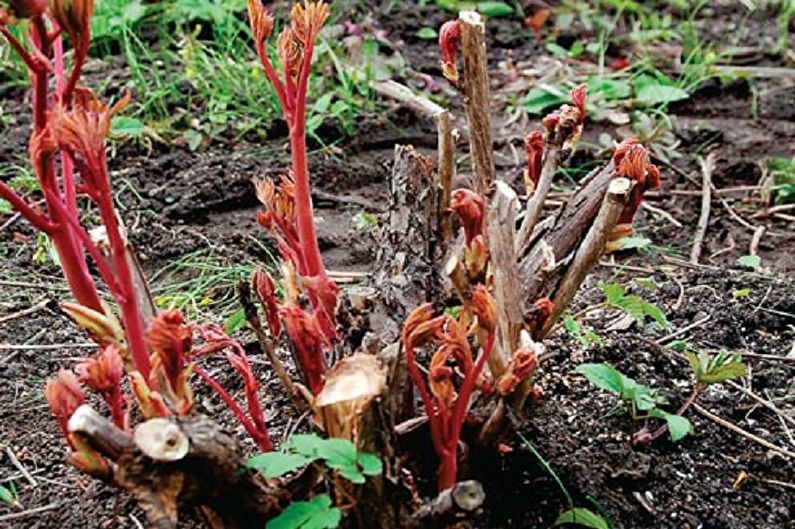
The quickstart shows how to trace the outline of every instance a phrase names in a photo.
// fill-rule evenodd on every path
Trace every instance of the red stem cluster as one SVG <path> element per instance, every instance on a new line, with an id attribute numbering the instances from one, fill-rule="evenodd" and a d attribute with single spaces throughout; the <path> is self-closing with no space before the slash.
<path id="1" fill-rule="evenodd" d="M 34 171 L 44 196 L 47 212 L 43 212 L 30 205 L 5 183 L 0 182 L 0 197 L 6 199 L 35 227 L 50 237 L 58 254 L 65 279 L 78 303 L 97 312 L 104 312 L 97 287 L 88 270 L 86 250 L 91 254 L 120 309 L 134 366 L 146 377 L 149 372 L 149 354 L 146 347 L 143 324 L 126 255 L 127 247 L 113 202 L 105 154 L 104 142 L 112 115 L 118 108 L 110 109 L 100 104 L 90 92 L 77 86 L 90 41 L 90 23 L 92 4 L 87 0 L 74 0 L 67 5 L 63 2 L 53 1 L 53 11 L 43 8 L 24 12 L 29 18 L 29 51 L 5 26 L 12 19 L 6 14 L 0 17 L 0 32 L 29 68 L 33 94 L 32 100 L 33 128 L 30 143 L 30 155 Z M 97 206 L 109 240 L 111 255 L 109 264 L 80 223 L 76 202 L 78 191 L 86 194 Z M 72 68 L 67 79 L 63 66 L 62 32 L 67 33 L 74 47 L 74 58 Z M 60 150 L 61 159 L 60 174 L 56 173 L 55 150 Z M 75 165 L 84 181 L 83 185 L 76 184 L 74 172 Z M 50 75 L 55 72 L 54 90 L 51 94 Z M 81 101 L 75 102 L 75 94 L 81 95 Z"/>
<path id="2" fill-rule="evenodd" d="M 259 385 L 254 375 L 246 353 L 241 344 L 229 337 L 217 325 L 208 325 L 202 331 L 206 344 L 193 352 L 193 356 L 200 356 L 226 349 L 227 360 L 244 379 L 246 405 L 248 409 L 248 414 L 243 409 L 226 389 L 209 373 L 198 365 L 192 367 L 193 371 L 209 385 L 227 405 L 259 447 L 264 452 L 273 451 L 273 445 L 269 435 L 264 413 L 259 401 L 258 393 Z"/>
<path id="3" fill-rule="evenodd" d="M 297 359 L 307 383 L 314 394 L 321 390 L 326 367 L 324 349 L 336 339 L 336 309 L 338 298 L 338 286 L 328 276 L 323 263 L 316 235 L 308 171 L 306 143 L 306 115 L 307 93 L 315 40 L 329 13 L 327 3 L 307 1 L 293 5 L 290 15 L 290 22 L 279 35 L 277 49 L 283 71 L 282 78 L 276 71 L 266 50 L 266 42 L 273 30 L 273 17 L 259 0 L 248 0 L 248 9 L 256 50 L 265 73 L 273 87 L 288 125 L 293 169 L 278 186 L 269 181 L 258 184 L 258 195 L 267 210 L 259 215 L 259 220 L 277 239 L 282 256 L 296 270 L 311 305 L 311 312 L 304 310 L 295 298 L 277 302 L 274 288 L 258 289 L 274 337 L 278 337 L 281 327 L 277 317 L 285 318 L 285 327 L 298 352 Z M 259 278 L 260 286 L 272 285 L 272 280 Z M 273 310 L 278 304 L 280 311 Z"/>
<path id="4" fill-rule="evenodd" d="M 432 440 L 439 459 L 438 487 L 440 491 L 451 488 L 457 480 L 457 457 L 462 428 L 469 408 L 472 394 L 478 383 L 493 348 L 496 337 L 495 311 L 493 301 L 484 286 L 479 285 L 474 289 L 472 302 L 464 315 L 462 322 L 445 315 L 436 318 L 431 304 L 422 305 L 411 314 L 404 325 L 402 341 L 406 356 L 408 370 L 419 392 L 428 417 Z M 433 357 L 427 383 L 418 366 L 414 348 L 429 344 L 440 344 Z M 476 341 L 480 343 L 480 353 L 474 362 L 467 337 L 462 331 L 467 319 L 473 316 L 476 318 Z M 452 380 L 457 369 L 461 376 L 461 382 L 456 391 Z M 451 361 L 455 364 L 455 370 L 447 364 Z"/>

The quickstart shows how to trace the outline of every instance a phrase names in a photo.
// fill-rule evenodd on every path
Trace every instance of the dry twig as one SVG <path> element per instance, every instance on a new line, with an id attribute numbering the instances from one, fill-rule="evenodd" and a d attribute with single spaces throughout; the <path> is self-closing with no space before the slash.
<path id="1" fill-rule="evenodd" d="M 795 452 L 782 448 L 762 438 L 743 429 L 727 420 L 720 417 L 705 409 L 694 402 L 692 406 L 701 415 L 714 422 L 755 443 L 789 458 L 795 458 Z"/>
<path id="2" fill-rule="evenodd" d="M 710 153 L 706 159 L 701 158 L 700 162 L 702 173 L 702 197 L 701 210 L 693 245 L 690 256 L 690 263 L 698 263 L 701 254 L 703 242 L 706 232 L 710 215 L 711 203 L 712 176 L 715 169 L 715 157 L 714 153 Z"/>

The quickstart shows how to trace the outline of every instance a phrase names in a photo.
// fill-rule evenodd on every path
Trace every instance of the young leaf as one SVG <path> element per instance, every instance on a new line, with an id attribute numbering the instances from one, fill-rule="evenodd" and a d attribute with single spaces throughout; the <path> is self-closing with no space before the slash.
<path id="1" fill-rule="evenodd" d="M 623 375 L 611 365 L 604 363 L 586 363 L 578 365 L 574 372 L 580 374 L 586 377 L 590 383 L 600 388 L 621 396 L 623 385 Z"/>
<path id="2" fill-rule="evenodd" d="M 621 250 L 639 249 L 643 249 L 651 246 L 652 242 L 651 240 L 645 237 L 637 236 L 627 236 L 622 238 L 617 241 L 621 246 Z"/>
<path id="3" fill-rule="evenodd" d="M 417 36 L 423 40 L 432 40 L 437 38 L 438 34 L 436 30 L 430 27 L 423 27 L 418 30 Z"/>
<path id="4" fill-rule="evenodd" d="M 704 352 L 697 355 L 691 352 L 687 352 L 686 355 L 696 378 L 699 383 L 706 385 L 710 385 L 747 376 L 747 365 L 743 363 L 738 355 L 732 355 L 724 351 L 722 351 L 716 355 L 712 356 Z"/>
<path id="5" fill-rule="evenodd" d="M 354 444 L 346 439 L 328 439 L 318 448 L 318 453 L 325 461 L 326 465 L 330 468 L 338 470 L 341 476 L 355 484 L 361 484 L 365 482 L 365 477 L 359 469 L 357 463 L 357 452 Z"/>
<path id="6" fill-rule="evenodd" d="M 296 434 L 291 436 L 286 444 L 287 451 L 297 452 L 308 457 L 319 457 L 318 452 L 321 446 L 325 443 L 326 440 L 314 434 Z"/>
<path id="7" fill-rule="evenodd" d="M 315 459 L 302 454 L 294 454 L 274 451 L 257 455 L 251 458 L 246 461 L 246 467 L 259 471 L 268 479 L 279 477 L 305 466 L 314 461 Z"/>
<path id="8" fill-rule="evenodd" d="M 755 271 L 761 267 L 761 258 L 757 255 L 744 255 L 737 259 L 736 264 L 742 267 L 751 269 Z"/>
<path id="9" fill-rule="evenodd" d="M 231 315 L 227 320 L 225 326 L 226 335 L 230 335 L 237 330 L 245 326 L 246 320 L 244 309 L 240 308 Z"/>
<path id="10" fill-rule="evenodd" d="M 631 400 L 636 408 L 641 411 L 649 411 L 654 409 L 657 405 L 666 403 L 666 399 L 656 390 L 647 386 L 640 384 L 628 377 L 624 376 L 623 379 L 622 397 L 626 400 Z"/>
<path id="11" fill-rule="evenodd" d="M 129 138 L 133 139 L 142 137 L 146 130 L 145 124 L 138 119 L 126 116 L 116 116 L 112 118 L 111 125 L 111 135 L 117 137 Z"/>
<path id="12" fill-rule="evenodd" d="M 653 105 L 664 103 L 668 103 L 685 99 L 689 97 L 688 93 L 674 84 L 671 80 L 664 77 L 656 77 L 648 75 L 640 75 L 635 81 L 636 100 L 640 103 L 644 104 Z"/>
<path id="13" fill-rule="evenodd" d="M 498 1 L 482 1 L 477 3 L 477 10 L 482 14 L 489 17 L 496 17 L 507 16 L 513 14 L 514 10 L 511 6 L 504 2 Z"/>
<path id="14" fill-rule="evenodd" d="M 607 100 L 619 100 L 628 99 L 631 95 L 631 86 L 625 81 L 616 79 L 596 77 L 593 77 L 588 80 L 588 96 L 593 100 L 601 98 Z"/>
<path id="15" fill-rule="evenodd" d="M 383 470 L 383 463 L 375 454 L 359 453 L 357 460 L 358 466 L 360 467 L 363 474 L 370 476 L 380 475 Z"/>
<path id="16" fill-rule="evenodd" d="M 581 331 L 581 327 L 574 318 L 570 315 L 566 315 L 564 318 L 563 323 L 565 330 L 570 334 L 574 335 L 578 335 Z"/>
<path id="17" fill-rule="evenodd" d="M 572 508 L 560 514 L 553 525 L 555 527 L 566 524 L 573 524 L 593 529 L 610 529 L 609 525 L 605 519 L 601 516 L 586 508 Z"/>
<path id="18" fill-rule="evenodd" d="M 300 501 L 291 503 L 279 516 L 267 522 L 266 529 L 333 529 L 339 526 L 342 516 L 341 510 L 332 506 L 331 498 L 327 495 L 317 495 L 309 501 Z"/>
<path id="19" fill-rule="evenodd" d="M 530 114 L 541 114 L 548 108 L 567 102 L 567 99 L 550 93 L 538 87 L 533 87 L 527 94 L 523 102 L 523 105 L 526 111 Z"/>
<path id="20" fill-rule="evenodd" d="M 606 298 L 606 302 L 611 305 L 615 305 L 620 302 L 623 298 L 625 294 L 625 288 L 618 284 L 612 283 L 607 284 L 602 284 L 601 287 L 604 293 Z"/>
<path id="21" fill-rule="evenodd" d="M 690 433 L 692 433 L 693 428 L 691 422 L 686 418 L 679 415 L 669 413 L 659 409 L 654 409 L 650 411 L 650 415 L 662 419 L 666 421 L 672 442 L 677 442 Z"/>
<path id="22" fill-rule="evenodd" d="M 20 505 L 18 501 L 15 493 L 11 490 L 0 484 L 0 502 L 1 502 L 11 507 L 16 507 Z"/>

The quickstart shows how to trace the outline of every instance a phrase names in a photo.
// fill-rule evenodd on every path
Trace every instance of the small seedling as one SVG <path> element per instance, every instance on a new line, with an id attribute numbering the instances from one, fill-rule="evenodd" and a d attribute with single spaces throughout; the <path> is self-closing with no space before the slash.
<path id="1" fill-rule="evenodd" d="M 359 452 L 353 443 L 347 440 L 338 438 L 324 439 L 314 434 L 298 434 L 292 436 L 280 451 L 267 452 L 250 458 L 246 464 L 248 468 L 260 471 L 268 479 L 280 477 L 297 470 L 317 461 L 321 461 L 329 468 L 337 471 L 340 476 L 355 484 L 363 484 L 366 476 L 372 476 L 379 475 L 382 471 L 382 462 L 375 455 Z"/>
<path id="2" fill-rule="evenodd" d="M 521 433 L 517 433 L 523 445 L 537 458 L 539 462 L 550 475 L 558 486 L 566 499 L 569 508 L 560 514 L 553 525 L 555 527 L 566 524 L 573 524 L 594 529 L 613 529 L 612 523 L 599 514 L 595 513 L 589 509 L 581 507 L 575 507 L 573 499 L 571 495 L 560 478 L 548 462 L 529 441 Z"/>
<path id="3" fill-rule="evenodd" d="M 308 501 L 296 501 L 287 506 L 279 516 L 267 522 L 266 529 L 333 529 L 339 526 L 342 518 L 342 511 L 337 507 L 333 506 L 331 498 L 326 494 L 320 494 Z"/>
<path id="4" fill-rule="evenodd" d="M 0 484 L 0 502 L 13 508 L 21 508 L 22 506 L 18 499 L 18 495 L 12 482 L 8 488 Z"/>
<path id="5" fill-rule="evenodd" d="M 761 258 L 757 255 L 744 255 L 737 259 L 736 264 L 741 267 L 750 269 L 754 271 L 758 271 L 761 267 Z"/>
<path id="6" fill-rule="evenodd" d="M 693 390 L 690 395 L 674 414 L 659 408 L 659 405 L 667 404 L 667 400 L 654 389 L 645 386 L 626 376 L 609 364 L 582 364 L 576 368 L 575 372 L 584 376 L 594 385 L 618 395 L 624 405 L 614 408 L 609 414 L 622 407 L 629 413 L 633 420 L 647 420 L 651 417 L 664 420 L 666 424 L 652 431 L 646 425 L 632 436 L 632 442 L 648 444 L 668 431 L 674 443 L 693 431 L 689 420 L 683 416 L 701 393 L 711 385 L 747 376 L 747 367 L 738 356 L 723 351 L 715 355 L 700 353 L 685 352 L 696 379 Z"/>
<path id="7" fill-rule="evenodd" d="M 563 325 L 568 334 L 579 342 L 582 347 L 586 347 L 590 345 L 602 345 L 603 341 L 599 335 L 590 328 L 581 326 L 574 317 L 570 315 L 566 315 L 563 320 Z"/>
<path id="8" fill-rule="evenodd" d="M 624 286 L 613 283 L 609 283 L 600 285 L 606 297 L 605 303 L 607 307 L 619 309 L 630 315 L 641 325 L 648 316 L 662 327 L 668 327 L 668 322 L 666 316 L 656 305 L 647 301 L 640 296 L 627 294 Z"/>
<path id="9" fill-rule="evenodd" d="M 250 458 L 245 465 L 249 468 L 261 472 L 266 479 L 279 478 L 313 463 L 320 462 L 346 480 L 359 485 L 365 483 L 366 476 L 380 475 L 384 469 L 380 459 L 375 455 L 359 452 L 351 441 L 339 438 L 325 439 L 313 434 L 298 434 L 292 436 L 280 451 L 267 452 Z M 309 501 L 297 501 L 292 503 L 277 517 L 267 523 L 266 529 L 297 529 L 301 528 L 330 529 L 337 527 L 342 519 L 342 511 L 332 504 L 331 498 L 325 494 L 315 496 Z"/>

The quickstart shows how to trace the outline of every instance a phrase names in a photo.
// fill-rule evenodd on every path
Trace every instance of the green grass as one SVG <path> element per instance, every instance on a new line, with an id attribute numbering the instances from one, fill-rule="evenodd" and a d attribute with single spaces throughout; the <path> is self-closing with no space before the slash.
<path id="1" fill-rule="evenodd" d="M 225 320 L 237 310 L 239 305 L 236 290 L 239 281 L 250 279 L 259 263 L 252 261 L 239 262 L 239 260 L 226 257 L 216 248 L 212 247 L 190 253 L 170 263 L 152 275 L 149 279 L 155 303 L 158 309 L 179 309 L 184 311 L 190 320 L 210 319 L 217 321 Z M 263 251 L 270 255 L 268 248 L 257 241 Z M 276 261 L 271 257 L 266 265 Z"/>

